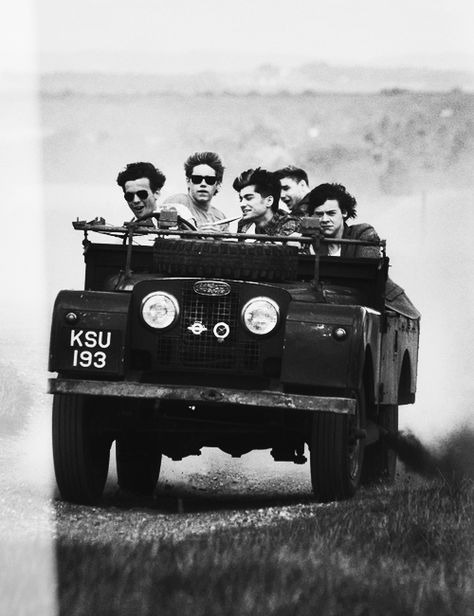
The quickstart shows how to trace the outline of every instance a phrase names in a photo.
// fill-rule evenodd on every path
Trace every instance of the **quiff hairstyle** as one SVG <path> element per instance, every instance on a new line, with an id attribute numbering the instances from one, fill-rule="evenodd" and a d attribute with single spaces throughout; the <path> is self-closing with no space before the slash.
<path id="1" fill-rule="evenodd" d="M 293 165 L 290 165 L 274 171 L 280 181 L 285 178 L 290 178 L 297 182 L 304 181 L 308 186 L 309 184 L 308 175 L 304 170 Z"/>
<path id="2" fill-rule="evenodd" d="M 343 185 L 335 183 L 324 183 L 316 187 L 310 191 L 308 199 L 309 206 L 308 209 L 308 215 L 312 216 L 316 208 L 322 205 L 329 200 L 336 200 L 342 213 L 346 215 L 347 218 L 354 218 L 358 215 L 356 211 L 357 203 L 355 197 L 350 194 Z"/>
<path id="3" fill-rule="evenodd" d="M 136 162 L 125 165 L 127 166 L 117 175 L 117 183 L 124 191 L 125 184 L 126 182 L 136 180 L 142 178 L 148 178 L 152 192 L 156 192 L 162 188 L 166 180 L 166 176 L 150 162 Z"/>
<path id="4" fill-rule="evenodd" d="M 277 212 L 279 204 L 281 189 L 279 180 L 275 173 L 270 172 L 264 169 L 258 168 L 256 169 L 249 169 L 241 173 L 234 181 L 232 187 L 238 192 L 248 186 L 254 186 L 257 193 L 261 194 L 264 198 L 269 196 L 273 196 L 273 202 L 271 206 L 272 211 Z"/>
<path id="5" fill-rule="evenodd" d="M 192 175 L 194 168 L 199 165 L 207 165 L 214 169 L 216 173 L 217 181 L 218 184 L 222 183 L 225 166 L 224 168 L 222 161 L 217 153 L 208 151 L 203 152 L 196 152 L 188 157 L 184 164 L 185 175 L 188 179 Z"/>

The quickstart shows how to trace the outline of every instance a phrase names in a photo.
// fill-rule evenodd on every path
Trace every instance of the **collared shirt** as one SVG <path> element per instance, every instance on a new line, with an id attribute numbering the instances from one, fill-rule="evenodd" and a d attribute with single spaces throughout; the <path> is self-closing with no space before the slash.
<path id="1" fill-rule="evenodd" d="M 156 238 L 156 234 L 141 234 L 138 232 L 134 233 L 132 240 L 132 245 L 143 246 L 152 246 Z M 142 222 L 141 226 L 145 227 L 156 228 L 157 226 L 155 218 L 151 218 Z M 136 222 L 136 216 L 129 222 L 131 223 Z"/>
<path id="2" fill-rule="evenodd" d="M 239 221 L 238 231 L 241 233 L 272 235 L 279 235 L 288 236 L 294 233 L 299 233 L 300 229 L 300 222 L 298 218 L 279 209 L 268 222 L 263 226 L 257 227 L 253 221 L 247 222 L 244 220 Z"/>
<path id="3" fill-rule="evenodd" d="M 175 209 L 178 215 L 185 220 L 191 223 L 196 228 L 196 221 L 193 217 L 189 209 L 182 204 L 178 203 L 173 204 L 157 204 L 154 211 L 157 214 L 163 210 L 170 210 Z M 155 234 L 138 234 L 134 235 L 132 243 L 135 245 L 149 246 L 153 244 L 156 238 Z M 141 222 L 141 226 L 154 228 L 158 228 L 157 218 L 153 217 Z M 136 222 L 136 216 L 129 222 Z"/>

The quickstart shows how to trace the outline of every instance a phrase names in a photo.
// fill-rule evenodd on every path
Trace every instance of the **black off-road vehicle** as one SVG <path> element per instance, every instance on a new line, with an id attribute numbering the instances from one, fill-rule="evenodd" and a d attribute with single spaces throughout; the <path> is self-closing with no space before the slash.
<path id="1" fill-rule="evenodd" d="M 351 259 L 319 256 L 320 237 L 317 220 L 306 218 L 304 235 L 293 245 L 296 238 L 175 230 L 169 216 L 158 226 L 112 227 L 101 220 L 73 223 L 84 234 L 85 290 L 59 292 L 54 308 L 51 336 L 49 369 L 58 375 L 48 383 L 53 400 L 53 444 L 56 479 L 63 499 L 88 504 L 100 499 L 108 473 L 110 447 L 115 440 L 119 486 L 137 493 L 151 494 L 157 483 L 162 454 L 176 460 L 199 454 L 202 447 L 217 447 L 236 458 L 254 449 L 270 449 L 275 461 L 306 462 L 305 445 L 309 447 L 311 476 L 315 497 L 321 502 L 353 496 L 360 483 L 394 479 L 396 456 L 386 445 L 382 434 L 398 430 L 398 405 L 415 402 L 419 329 L 419 314 L 401 313 L 387 307 L 385 294 L 388 266 L 384 241 L 379 242 L 381 258 Z M 90 232 L 123 238 L 122 244 L 90 242 Z M 134 246 L 137 235 L 149 237 L 150 246 Z"/>

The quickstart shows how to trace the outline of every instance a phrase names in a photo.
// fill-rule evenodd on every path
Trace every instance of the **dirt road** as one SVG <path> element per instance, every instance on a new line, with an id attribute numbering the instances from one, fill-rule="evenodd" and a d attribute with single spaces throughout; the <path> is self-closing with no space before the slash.
<path id="1" fill-rule="evenodd" d="M 116 486 L 113 464 L 104 497 L 99 507 L 90 508 L 71 505 L 55 500 L 56 522 L 56 532 L 60 535 L 65 533 L 72 537 L 91 539 L 114 535 L 123 540 L 154 537 L 181 538 L 186 534 L 198 534 L 221 528 L 241 527 L 247 525 L 268 524 L 272 519 L 299 515 L 303 509 L 316 506 L 312 501 L 309 473 L 309 464 L 298 466 L 288 463 L 275 463 L 267 451 L 248 454 L 241 459 L 232 459 L 229 455 L 206 449 L 201 457 L 191 457 L 179 462 L 164 459 L 156 493 L 152 499 L 142 499 L 120 492 Z"/>

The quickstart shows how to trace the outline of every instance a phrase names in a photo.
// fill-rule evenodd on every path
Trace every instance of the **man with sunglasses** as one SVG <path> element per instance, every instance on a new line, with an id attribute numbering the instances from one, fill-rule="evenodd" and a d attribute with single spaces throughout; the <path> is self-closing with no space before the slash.
<path id="1" fill-rule="evenodd" d="M 223 222 L 226 218 L 225 214 L 211 203 L 214 196 L 218 193 L 223 179 L 224 167 L 220 158 L 215 152 L 197 152 L 189 156 L 184 164 L 187 186 L 187 194 L 177 194 L 165 199 L 164 204 L 169 205 L 185 205 L 189 210 L 196 221 L 198 229 L 206 231 L 224 232 L 228 230 L 228 224 Z"/>
<path id="2" fill-rule="evenodd" d="M 117 176 L 117 184 L 122 188 L 124 195 L 126 201 L 134 215 L 134 220 L 138 219 L 158 211 L 158 207 L 157 200 L 159 196 L 166 179 L 164 174 L 150 162 L 135 162 L 127 165 Z M 195 226 L 196 224 L 190 212 L 184 205 L 176 204 L 175 207 L 179 216 L 190 222 Z M 156 225 L 155 219 L 151 218 L 143 222 L 146 225 Z"/>

